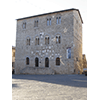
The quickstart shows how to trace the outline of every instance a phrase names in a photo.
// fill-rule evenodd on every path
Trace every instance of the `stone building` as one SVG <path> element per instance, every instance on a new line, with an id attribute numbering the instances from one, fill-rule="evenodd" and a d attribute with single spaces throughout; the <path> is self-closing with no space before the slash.
<path id="1" fill-rule="evenodd" d="M 66 10 L 58 11 L 42 14 L 37 15 L 28 17 L 22 18 L 17 19 L 17 23 L 16 42 L 16 53 L 15 58 L 16 56 L 15 63 L 15 73 L 18 74 L 76 74 L 80 73 L 81 74 L 83 70 L 82 61 L 82 25 L 83 23 L 81 15 L 78 9 L 68 9 Z"/>
<path id="2" fill-rule="evenodd" d="M 12 46 L 12 71 L 14 71 L 15 65 L 15 48 L 16 47 Z"/>

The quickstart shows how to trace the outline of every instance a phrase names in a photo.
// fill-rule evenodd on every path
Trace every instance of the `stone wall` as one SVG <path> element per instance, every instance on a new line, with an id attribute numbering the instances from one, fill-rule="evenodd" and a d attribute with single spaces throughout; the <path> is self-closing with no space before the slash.
<path id="1" fill-rule="evenodd" d="M 73 10 L 74 20 L 74 32 L 73 36 L 74 40 L 74 57 L 75 61 L 74 59 L 75 63 L 75 67 L 76 73 L 75 71 L 76 74 L 80 73 L 80 75 L 83 71 L 82 58 L 82 23 L 79 15 L 78 12 L 74 11 Z"/>

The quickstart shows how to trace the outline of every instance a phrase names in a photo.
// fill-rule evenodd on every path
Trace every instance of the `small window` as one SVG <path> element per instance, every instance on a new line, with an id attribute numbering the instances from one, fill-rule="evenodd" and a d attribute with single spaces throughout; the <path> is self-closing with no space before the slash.
<path id="1" fill-rule="evenodd" d="M 38 26 L 38 21 L 37 19 L 36 26 L 37 28 Z"/>
<path id="2" fill-rule="evenodd" d="M 49 20 L 49 25 L 51 25 L 51 17 Z"/>
<path id="3" fill-rule="evenodd" d="M 45 43 L 46 45 L 49 44 L 49 37 L 47 35 L 45 38 Z"/>
<path id="4" fill-rule="evenodd" d="M 61 17 L 56 17 L 56 24 L 61 24 Z"/>
<path id="5" fill-rule="evenodd" d="M 38 27 L 38 20 L 37 20 L 35 21 L 34 22 L 34 27 Z"/>
<path id="6" fill-rule="evenodd" d="M 47 19 L 47 26 L 49 26 L 49 19 Z"/>
<path id="7" fill-rule="evenodd" d="M 61 17 L 59 17 L 59 24 L 61 24 Z"/>
<path id="8" fill-rule="evenodd" d="M 56 19 L 56 24 L 58 24 L 58 16 Z"/>
<path id="9" fill-rule="evenodd" d="M 30 38 L 27 38 L 26 43 L 26 45 L 30 45 Z"/>
<path id="10" fill-rule="evenodd" d="M 76 57 L 76 61 L 78 61 L 78 57 Z"/>
<path id="11" fill-rule="evenodd" d="M 47 26 L 50 26 L 51 24 L 51 18 L 47 19 Z"/>
<path id="12" fill-rule="evenodd" d="M 26 29 L 26 22 L 24 22 L 22 26 L 23 29 Z"/>
<path id="13" fill-rule="evenodd" d="M 39 45 L 39 38 L 37 36 L 35 39 L 35 45 Z"/>
<path id="14" fill-rule="evenodd" d="M 56 59 L 56 65 L 58 65 L 59 67 L 60 63 L 60 58 L 58 56 Z"/>
<path id="15" fill-rule="evenodd" d="M 39 67 L 39 60 L 36 56 L 35 61 L 35 67 Z"/>
<path id="16" fill-rule="evenodd" d="M 58 34 L 56 37 L 56 41 L 57 45 L 59 43 L 61 43 L 61 38 Z"/>
<path id="17" fill-rule="evenodd" d="M 45 59 L 45 67 L 49 67 L 49 58 L 47 56 Z"/>
<path id="18" fill-rule="evenodd" d="M 67 58 L 70 59 L 71 59 L 71 48 L 69 46 L 67 49 Z"/>
<path id="19" fill-rule="evenodd" d="M 26 65 L 29 65 L 29 58 L 27 56 L 26 61 Z"/>

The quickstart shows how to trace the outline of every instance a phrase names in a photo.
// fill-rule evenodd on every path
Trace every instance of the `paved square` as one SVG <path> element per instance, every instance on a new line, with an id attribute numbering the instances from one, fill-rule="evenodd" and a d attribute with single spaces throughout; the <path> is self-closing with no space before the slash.
<path id="1" fill-rule="evenodd" d="M 12 75 L 12 100 L 87 100 L 87 77 L 84 75 Z"/>

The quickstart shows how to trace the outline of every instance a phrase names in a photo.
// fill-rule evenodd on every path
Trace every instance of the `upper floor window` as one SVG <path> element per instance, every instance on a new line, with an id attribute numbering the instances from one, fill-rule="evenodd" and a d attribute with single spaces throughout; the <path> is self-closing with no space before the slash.
<path id="1" fill-rule="evenodd" d="M 45 43 L 46 45 L 49 44 L 49 36 L 46 36 L 45 39 Z"/>
<path id="2" fill-rule="evenodd" d="M 51 24 L 51 18 L 47 19 L 47 26 L 50 26 Z"/>
<path id="3" fill-rule="evenodd" d="M 56 43 L 61 43 L 61 38 L 58 34 L 56 37 Z"/>
<path id="4" fill-rule="evenodd" d="M 27 38 L 26 43 L 26 45 L 30 45 L 30 38 Z"/>
<path id="5" fill-rule="evenodd" d="M 34 27 L 38 27 L 38 20 L 37 20 L 35 21 L 34 22 Z"/>
<path id="6" fill-rule="evenodd" d="M 61 17 L 56 17 L 56 24 L 61 24 Z"/>
<path id="7" fill-rule="evenodd" d="M 22 28 L 25 29 L 26 29 L 26 23 L 25 21 L 22 25 Z"/>
<path id="8" fill-rule="evenodd" d="M 26 65 L 29 65 L 29 57 L 27 57 L 26 60 Z"/>
<path id="9" fill-rule="evenodd" d="M 71 57 L 71 47 L 68 47 L 67 50 L 67 58 L 70 59 Z"/>
<path id="10" fill-rule="evenodd" d="M 39 45 L 39 38 L 37 36 L 35 39 L 35 45 Z"/>

